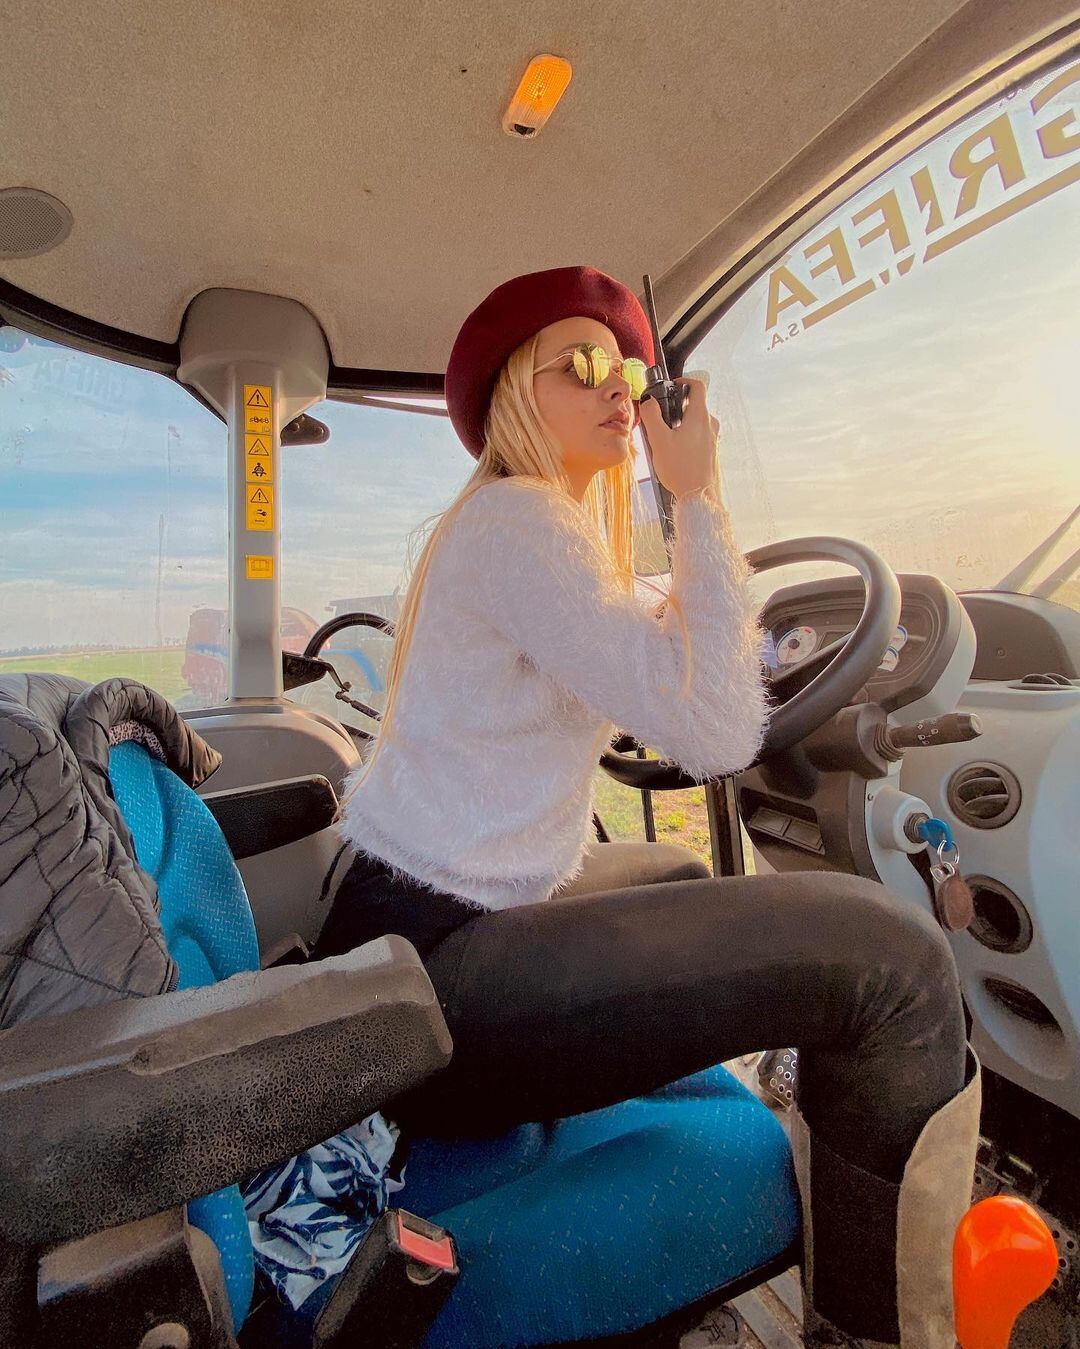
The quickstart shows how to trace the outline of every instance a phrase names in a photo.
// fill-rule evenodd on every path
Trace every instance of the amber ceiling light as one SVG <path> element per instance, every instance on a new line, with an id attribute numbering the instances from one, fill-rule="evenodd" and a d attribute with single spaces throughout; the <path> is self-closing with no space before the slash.
<path id="1" fill-rule="evenodd" d="M 548 120 L 570 81 L 573 72 L 569 62 L 562 58 L 549 54 L 542 54 L 533 58 L 525 72 L 513 96 L 502 121 L 503 129 L 510 135 L 520 139 L 534 138 Z"/>

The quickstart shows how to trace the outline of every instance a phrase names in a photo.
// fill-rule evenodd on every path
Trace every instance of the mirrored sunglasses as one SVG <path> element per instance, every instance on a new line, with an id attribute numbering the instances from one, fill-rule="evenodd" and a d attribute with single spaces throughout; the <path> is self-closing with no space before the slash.
<path id="1" fill-rule="evenodd" d="M 631 398 L 636 401 L 640 399 L 647 382 L 647 364 L 640 358 L 614 358 L 601 345 L 583 341 L 537 369 L 536 374 L 572 355 L 574 372 L 585 387 L 596 388 L 604 382 L 613 369 L 623 377 L 630 387 Z"/>

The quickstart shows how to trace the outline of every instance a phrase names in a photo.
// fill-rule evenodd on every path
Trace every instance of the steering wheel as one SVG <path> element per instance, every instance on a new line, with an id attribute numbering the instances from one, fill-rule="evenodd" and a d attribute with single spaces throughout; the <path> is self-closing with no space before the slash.
<path id="1" fill-rule="evenodd" d="M 333 618 L 319 626 L 309 639 L 302 654 L 307 658 L 317 657 L 327 641 L 339 631 L 354 625 L 369 626 L 392 636 L 394 629 L 393 623 L 373 613 L 363 612 L 347 612 Z"/>
<path id="2" fill-rule="evenodd" d="M 774 703 L 757 763 L 788 748 L 810 735 L 844 707 L 861 686 L 875 673 L 890 644 L 901 616 L 901 591 L 895 574 L 882 558 L 868 546 L 849 540 L 824 536 L 802 538 L 770 544 L 746 554 L 746 561 L 756 573 L 799 562 L 833 561 L 858 570 L 864 581 L 864 608 L 855 630 L 769 681 L 769 691 Z M 599 764 L 619 783 L 642 790 L 673 790 L 701 785 L 672 761 L 644 760 L 611 748 L 600 755 Z M 638 743 L 630 736 L 620 736 L 611 743 L 623 747 Z"/>

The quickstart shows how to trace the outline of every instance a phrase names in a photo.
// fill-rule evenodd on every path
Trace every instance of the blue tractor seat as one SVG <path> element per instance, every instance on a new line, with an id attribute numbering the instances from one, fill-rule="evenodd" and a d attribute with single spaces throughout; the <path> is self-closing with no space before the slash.
<path id="1" fill-rule="evenodd" d="M 115 800 L 132 834 L 139 863 L 155 880 L 161 901 L 160 917 L 167 946 L 179 969 L 178 990 L 210 985 L 241 971 L 259 970 L 260 954 L 255 925 L 242 880 L 224 836 L 207 807 L 179 777 L 135 742 L 125 742 L 110 749 L 109 774 Z M 239 1329 L 248 1315 L 254 1286 L 253 1252 L 239 1186 L 234 1185 L 187 1204 L 188 1220 L 216 1242 L 235 1328 Z"/>
<path id="2" fill-rule="evenodd" d="M 404 1173 L 403 1206 L 454 1233 L 462 1273 L 424 1340 L 425 1349 L 472 1349 L 579 1342 L 634 1330 L 711 1296 L 790 1255 L 799 1233 L 799 1199 L 785 1132 L 769 1110 L 719 1065 L 632 1100 L 555 1122 L 528 1124 L 492 1138 L 413 1138 Z M 110 752 L 110 774 L 115 797 L 133 835 L 140 863 L 158 883 L 165 938 L 181 969 L 181 987 L 193 987 L 259 966 L 258 942 L 246 891 L 224 838 L 209 811 L 192 790 L 138 745 L 126 742 Z M 239 1190 L 234 1186 L 188 1205 L 189 1220 L 218 1244 L 237 1330 L 249 1311 L 253 1279 L 252 1251 Z"/>

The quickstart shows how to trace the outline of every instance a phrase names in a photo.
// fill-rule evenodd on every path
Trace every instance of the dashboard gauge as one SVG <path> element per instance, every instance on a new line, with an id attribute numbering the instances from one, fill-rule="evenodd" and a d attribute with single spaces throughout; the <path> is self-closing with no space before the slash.
<path id="1" fill-rule="evenodd" d="M 781 666 L 795 664 L 812 654 L 818 644 L 818 633 L 813 627 L 801 626 L 789 630 L 778 642 L 776 652 L 778 661 Z"/>
<path id="2" fill-rule="evenodd" d="M 891 644 L 878 667 L 878 673 L 891 673 L 896 669 L 899 662 L 901 651 L 908 640 L 908 633 L 906 628 L 901 625 L 897 627 Z"/>

